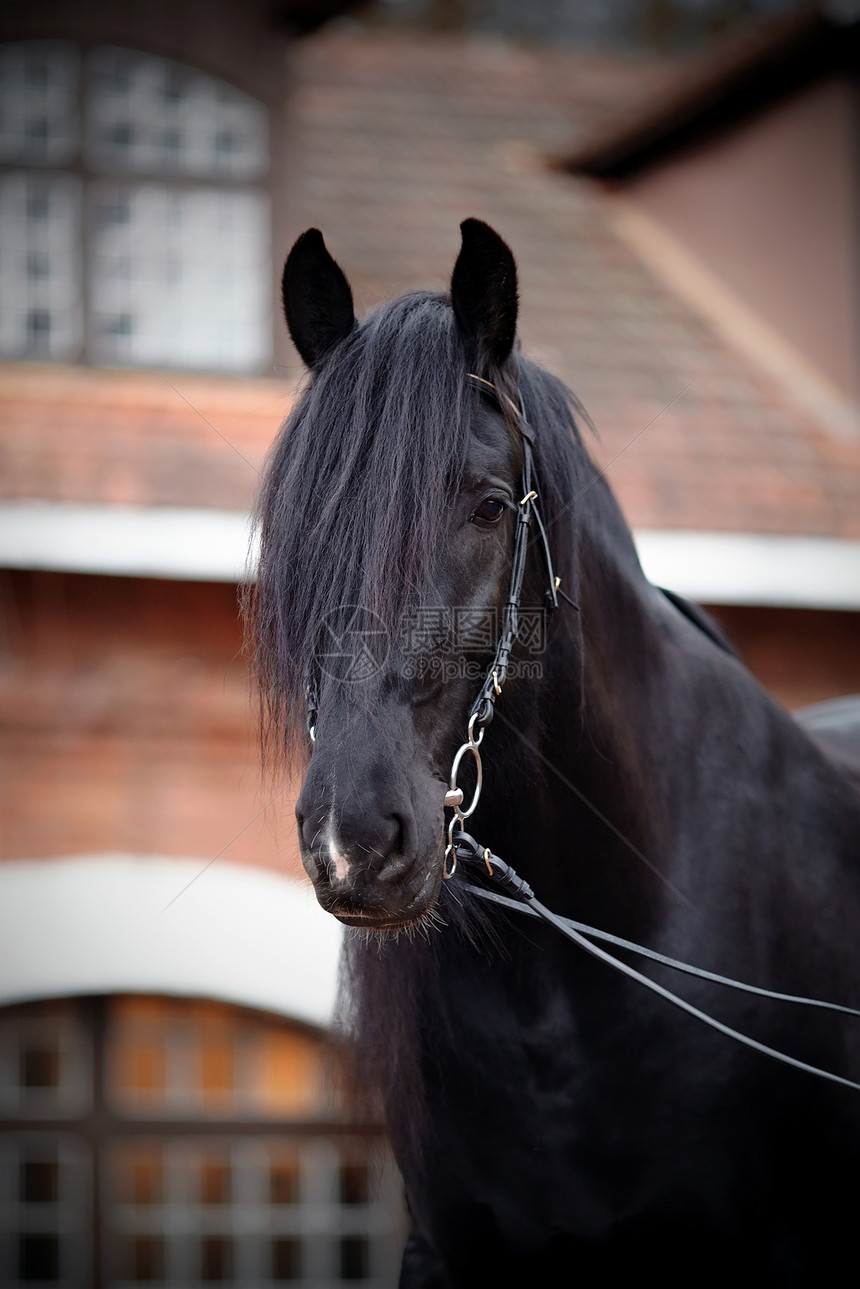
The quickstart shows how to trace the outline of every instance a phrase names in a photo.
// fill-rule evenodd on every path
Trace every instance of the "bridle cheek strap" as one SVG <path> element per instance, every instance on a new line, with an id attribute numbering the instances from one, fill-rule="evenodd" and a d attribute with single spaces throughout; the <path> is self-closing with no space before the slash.
<path id="1" fill-rule="evenodd" d="M 485 727 L 492 719 L 496 699 L 501 695 L 519 630 L 519 611 L 528 553 L 531 522 L 535 519 L 542 544 L 548 580 L 548 589 L 545 596 L 545 608 L 548 613 L 557 608 L 560 580 L 555 575 L 545 527 L 539 511 L 534 462 L 534 433 L 525 418 L 523 409 L 491 382 L 470 372 L 467 379 L 483 394 L 489 392 L 507 423 L 512 421 L 520 436 L 522 449 L 521 494 L 517 507 L 517 518 L 508 594 L 504 604 L 502 624 L 492 663 L 469 713 L 467 728 L 467 740 L 458 750 L 454 758 L 444 805 L 454 811 L 448 825 L 448 837 L 443 860 L 443 876 L 449 880 L 456 871 L 457 853 L 453 843 L 455 831 L 463 828 L 477 807 L 481 792 L 482 774 L 480 747 Z M 463 807 L 464 794 L 457 781 L 460 764 L 467 753 L 474 759 L 477 779 L 470 806 Z"/>
<path id="2" fill-rule="evenodd" d="M 509 413 L 521 438 L 522 451 L 521 494 L 517 508 L 517 522 L 512 559 L 509 589 L 503 610 L 502 627 L 491 667 L 470 712 L 470 725 L 480 729 L 492 719 L 495 701 L 500 694 L 509 669 L 510 659 L 519 631 L 519 612 L 532 520 L 536 523 L 542 546 L 549 587 L 545 594 L 545 608 L 550 612 L 557 608 L 560 582 L 555 573 L 545 526 L 540 513 L 534 463 L 534 433 L 525 418 L 523 409 L 491 382 L 470 372 L 467 379 L 482 393 L 489 392 L 503 414 Z"/>

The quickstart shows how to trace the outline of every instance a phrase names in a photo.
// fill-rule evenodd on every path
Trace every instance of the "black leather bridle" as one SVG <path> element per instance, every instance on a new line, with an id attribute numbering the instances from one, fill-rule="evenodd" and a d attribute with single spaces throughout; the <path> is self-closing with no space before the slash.
<path id="1" fill-rule="evenodd" d="M 525 417 L 523 410 L 489 381 L 470 372 L 468 379 L 481 393 L 490 393 L 506 420 L 512 419 L 522 445 L 521 496 L 517 508 L 517 521 L 508 594 L 503 609 L 502 627 L 491 667 L 470 712 L 470 720 L 474 717 L 474 727 L 481 729 L 491 720 L 496 699 L 500 694 L 509 669 L 510 657 L 518 634 L 520 605 L 532 522 L 536 523 L 541 541 L 549 588 L 545 594 L 545 609 L 551 611 L 557 610 L 560 580 L 555 573 L 546 529 L 541 516 L 538 493 L 535 487 L 534 434 Z"/>

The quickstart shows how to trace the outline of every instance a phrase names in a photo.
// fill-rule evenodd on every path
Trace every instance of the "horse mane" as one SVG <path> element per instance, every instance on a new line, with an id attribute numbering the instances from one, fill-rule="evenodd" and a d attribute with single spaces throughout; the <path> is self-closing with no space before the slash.
<path id="1" fill-rule="evenodd" d="M 677 610 L 691 622 L 722 650 L 734 657 L 741 658 L 739 654 L 715 620 L 699 606 L 677 593 L 664 587 L 658 587 L 662 594 Z"/>
<path id="2" fill-rule="evenodd" d="M 255 514 L 261 548 L 256 584 L 246 590 L 244 605 L 256 682 L 263 706 L 263 736 L 267 762 L 300 761 L 305 754 L 307 691 L 321 624 L 346 606 L 357 606 L 381 620 L 393 639 L 410 605 L 443 603 L 436 588 L 437 563 L 449 520 L 449 500 L 459 485 L 476 393 L 468 380 L 470 358 L 447 296 L 415 291 L 375 309 L 316 368 L 274 444 L 266 468 Z M 561 382 L 515 352 L 501 370 L 485 372 L 499 389 L 522 401 L 537 439 L 536 461 L 544 519 L 551 526 L 580 488 L 587 458 L 578 448 L 580 406 Z"/>
<path id="3" fill-rule="evenodd" d="M 270 453 L 258 502 L 260 555 L 257 585 L 248 589 L 245 608 L 262 706 L 267 762 L 301 763 L 306 754 L 307 689 L 322 620 L 345 604 L 369 609 L 394 633 L 411 603 L 434 601 L 438 552 L 445 550 L 450 497 L 458 487 L 477 392 L 467 377 L 475 368 L 446 295 L 410 292 L 376 309 L 317 365 Z M 421 1117 L 422 1016 L 428 1014 L 427 998 L 443 986 L 437 967 L 440 937 L 432 923 L 412 932 L 383 938 L 348 929 L 343 958 L 337 1031 L 348 1036 L 346 1082 L 355 1109 L 367 1111 L 379 1094 L 401 1123 L 413 1124 L 415 1149 Z M 535 437 L 535 461 L 541 505 L 557 564 L 565 566 L 565 586 L 575 599 L 577 591 L 571 505 L 595 474 L 581 443 L 577 420 L 587 419 L 573 394 L 557 379 L 515 350 L 501 370 L 484 367 L 483 375 L 522 406 Z M 434 918 L 452 935 L 480 945 L 482 952 L 505 953 L 485 902 L 468 897 L 457 882 L 444 883 Z"/>

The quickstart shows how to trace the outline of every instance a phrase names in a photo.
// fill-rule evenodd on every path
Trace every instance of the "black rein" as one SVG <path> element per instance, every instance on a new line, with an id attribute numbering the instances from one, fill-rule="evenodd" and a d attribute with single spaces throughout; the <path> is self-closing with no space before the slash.
<path id="1" fill-rule="evenodd" d="M 602 940 L 688 974 L 738 990 L 775 1000 L 839 1012 L 860 1018 L 860 1010 L 821 1000 L 771 991 L 697 968 L 639 945 L 555 914 L 538 901 L 527 882 L 511 867 L 465 832 L 454 832 L 452 841 L 458 861 L 484 863 L 487 871 L 515 898 L 510 898 L 470 883 L 464 883 L 465 889 L 483 898 L 517 911 L 542 918 L 587 952 L 660 996 L 717 1031 L 766 1056 L 810 1074 L 860 1092 L 859 1083 L 799 1060 L 766 1045 L 722 1023 L 594 944 L 588 937 Z"/>

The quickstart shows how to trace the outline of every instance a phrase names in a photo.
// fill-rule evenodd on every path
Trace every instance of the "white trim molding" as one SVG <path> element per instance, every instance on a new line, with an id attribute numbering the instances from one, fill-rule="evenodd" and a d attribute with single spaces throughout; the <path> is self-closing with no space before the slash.
<path id="1" fill-rule="evenodd" d="M 53 997 L 106 993 L 149 993 L 210 998 L 267 1011 L 320 1027 L 328 1025 L 334 1004 L 342 927 L 319 907 L 310 886 L 266 870 L 218 862 L 116 854 L 0 863 L 0 1005 Z"/>
<path id="2" fill-rule="evenodd" d="M 642 566 L 650 581 L 701 603 L 825 609 L 860 610 L 860 541 L 815 537 L 716 532 L 640 530 L 634 534 Z"/>
<path id="3" fill-rule="evenodd" d="M 240 582 L 255 565 L 248 513 L 201 508 L 116 506 L 23 500 L 0 503 L 0 567 L 201 581 Z"/>
<path id="4" fill-rule="evenodd" d="M 249 515 L 242 512 L 197 508 L 103 506 L 29 501 L 0 502 L 0 567 L 203 581 L 238 582 L 254 575 L 256 546 Z M 633 532 L 645 572 L 651 581 L 702 603 L 860 610 L 860 541 L 818 536 L 643 529 Z"/>

